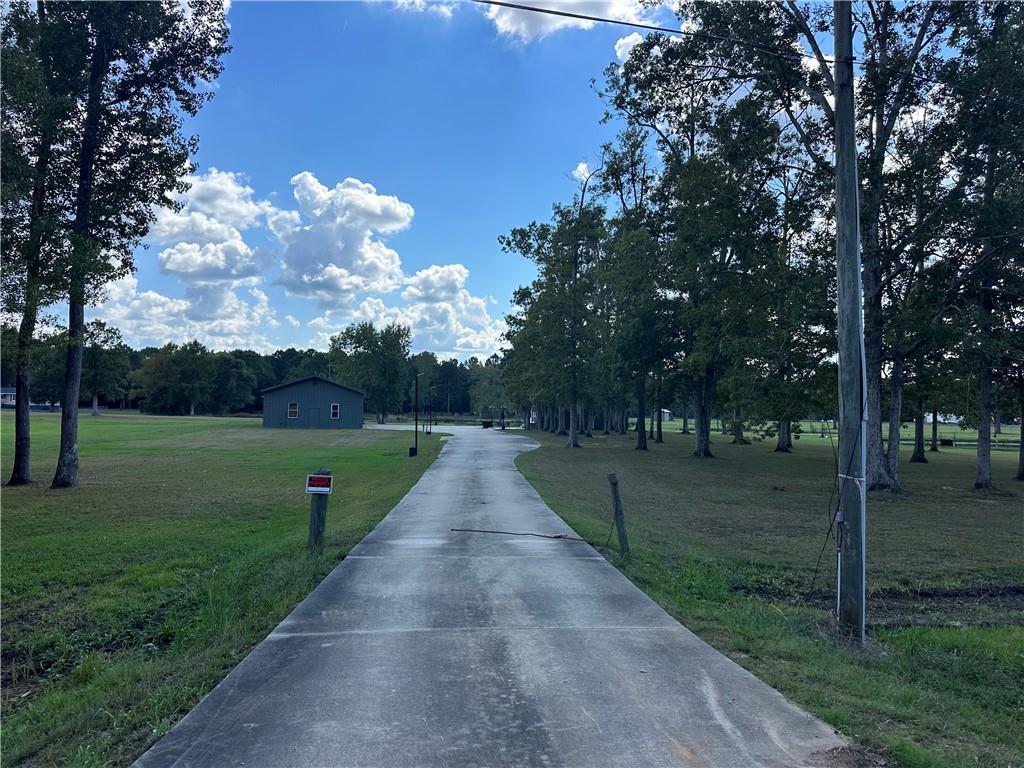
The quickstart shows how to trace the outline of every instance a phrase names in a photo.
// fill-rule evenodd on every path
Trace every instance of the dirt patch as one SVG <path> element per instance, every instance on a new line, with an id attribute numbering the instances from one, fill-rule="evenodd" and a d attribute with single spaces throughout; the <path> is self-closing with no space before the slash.
<path id="1" fill-rule="evenodd" d="M 978 626 L 1024 626 L 1024 584 L 973 586 L 953 588 L 891 589 L 872 591 L 868 596 L 867 612 L 870 628 L 900 628 L 918 626 L 957 627 Z M 810 604 L 823 610 L 832 611 L 835 605 L 835 593 L 821 588 L 809 594 L 798 594 L 787 588 L 745 584 L 733 586 L 734 591 L 764 599 L 795 604 Z"/>
<path id="2" fill-rule="evenodd" d="M 828 751 L 824 756 L 828 762 L 824 763 L 831 768 L 888 768 L 894 764 L 882 755 L 865 747 L 855 746 L 847 746 Z"/>

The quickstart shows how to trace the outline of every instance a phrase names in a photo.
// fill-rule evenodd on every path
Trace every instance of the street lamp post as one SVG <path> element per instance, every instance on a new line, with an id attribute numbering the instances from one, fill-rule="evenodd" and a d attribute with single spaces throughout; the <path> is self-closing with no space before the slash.
<path id="1" fill-rule="evenodd" d="M 419 377 L 423 375 L 422 373 L 416 373 L 414 380 L 414 445 L 409 450 L 409 457 L 415 457 L 418 453 L 418 432 L 419 428 L 418 423 L 418 385 Z"/>
<path id="2" fill-rule="evenodd" d="M 425 432 L 428 434 L 432 434 L 432 426 L 434 426 L 436 417 L 433 408 L 433 392 L 440 387 L 438 385 L 434 385 L 428 389 L 427 395 L 429 400 L 428 405 L 428 415 Z"/>

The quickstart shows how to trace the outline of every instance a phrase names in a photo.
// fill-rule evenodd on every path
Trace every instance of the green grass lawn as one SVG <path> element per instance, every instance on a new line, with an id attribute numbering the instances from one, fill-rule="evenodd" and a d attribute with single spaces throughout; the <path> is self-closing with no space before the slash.
<path id="1" fill-rule="evenodd" d="M 420 435 L 420 458 L 407 458 L 410 435 L 377 431 L 263 430 L 255 419 L 150 417 L 109 414 L 80 417 L 81 487 L 75 490 L 47 491 L 57 450 L 59 415 L 33 414 L 34 486 L 2 489 L 3 765 L 127 765 L 213 687 L 405 494 L 439 452 L 440 437 Z M 336 488 L 330 499 L 324 556 L 312 559 L 305 556 L 310 498 L 303 493 L 305 474 L 323 465 L 333 470 Z M 8 410 L 0 420 L 0 440 L 7 474 L 13 443 L 13 423 Z"/>
<path id="2" fill-rule="evenodd" d="M 809 585 L 828 525 L 834 461 L 829 442 L 802 437 L 792 455 L 773 453 L 774 441 L 734 447 L 725 437 L 713 436 L 715 460 L 692 458 L 692 437 L 672 433 L 646 453 L 633 450 L 634 436 L 594 437 L 579 450 L 564 449 L 564 438 L 534 433 L 543 447 L 520 456 L 517 464 L 550 506 L 589 541 L 603 545 L 609 538 L 611 515 L 608 472 L 618 474 L 633 555 L 627 563 L 613 551 L 608 556 L 631 580 L 700 636 L 860 744 L 914 768 L 1024 767 L 1024 484 L 1014 480 L 1016 453 L 995 452 L 992 460 L 997 491 L 973 492 L 974 454 L 967 448 L 928 453 L 929 464 L 901 464 L 905 493 L 872 493 L 868 503 L 869 609 L 870 641 L 863 651 L 845 646 L 837 637 L 830 614 L 835 563 L 834 541 L 827 544 L 814 590 Z"/>

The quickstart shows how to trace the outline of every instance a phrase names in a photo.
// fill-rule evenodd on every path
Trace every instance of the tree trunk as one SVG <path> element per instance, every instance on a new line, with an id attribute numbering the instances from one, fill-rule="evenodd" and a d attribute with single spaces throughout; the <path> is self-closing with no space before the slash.
<path id="1" fill-rule="evenodd" d="M 48 123 L 41 133 L 35 161 L 29 236 L 24 256 L 25 266 L 25 281 L 23 314 L 19 328 L 15 358 L 15 446 L 12 472 L 8 485 L 31 484 L 30 430 L 31 380 L 31 352 L 38 316 L 41 270 L 41 259 L 44 237 L 48 174 L 54 136 L 52 126 Z M 42 47 L 46 36 L 43 30 L 46 25 L 46 4 L 40 1 L 36 6 L 40 31 L 40 59 L 45 63 L 50 59 Z M 51 83 L 49 67 L 47 67 L 47 83 Z"/>
<path id="2" fill-rule="evenodd" d="M 1016 477 L 1017 481 L 1024 481 L 1024 387 L 1018 388 L 1019 404 L 1019 412 L 1020 434 L 1018 456 L 1018 469 Z"/>
<path id="3" fill-rule="evenodd" d="M 889 489 L 896 491 L 902 490 L 899 480 L 899 451 L 902 420 L 902 392 L 904 372 L 904 362 L 901 355 L 897 354 L 894 356 L 891 386 L 888 444 L 886 454 L 886 467 L 889 479 Z"/>
<path id="4" fill-rule="evenodd" d="M 61 407 L 60 449 L 54 477 L 51 485 L 52 489 L 77 487 L 78 481 L 79 460 L 77 439 L 81 373 L 84 336 L 84 282 L 76 276 L 73 280 L 72 298 L 69 302 L 69 339 L 66 357 L 64 391 Z"/>
<path id="5" fill-rule="evenodd" d="M 744 424 L 742 418 L 742 414 L 740 408 L 735 408 L 732 425 L 733 444 L 744 445 L 749 445 L 750 441 L 744 436 Z"/>
<path id="6" fill-rule="evenodd" d="M 711 415 L 708 394 L 707 376 L 703 376 L 694 379 L 694 397 L 695 411 L 694 415 L 696 438 L 696 444 L 694 455 L 698 457 L 713 457 L 710 447 Z"/>
<path id="7" fill-rule="evenodd" d="M 933 407 L 932 414 L 931 443 L 930 452 L 939 452 L 938 424 L 938 413 L 937 409 Z"/>
<path id="8" fill-rule="evenodd" d="M 594 408 L 591 406 L 587 406 L 584 411 L 585 436 L 589 438 L 593 437 L 595 418 Z"/>
<path id="9" fill-rule="evenodd" d="M 689 434 L 689 421 L 688 406 L 684 403 L 682 410 L 682 434 Z"/>
<path id="10" fill-rule="evenodd" d="M 638 416 L 636 429 L 637 435 L 636 450 L 647 450 L 647 434 L 644 423 L 646 406 L 646 373 L 639 373 L 637 381 Z"/>
<path id="11" fill-rule="evenodd" d="M 603 411 L 602 435 L 609 435 L 611 426 L 609 422 L 611 417 L 611 408 L 606 404 Z"/>
<path id="12" fill-rule="evenodd" d="M 573 448 L 580 448 L 578 437 L 579 427 L 579 406 L 573 403 L 569 411 L 569 425 L 568 438 L 566 443 L 566 447 Z"/>
<path id="13" fill-rule="evenodd" d="M 789 419 L 781 419 L 778 423 L 778 436 L 777 445 L 775 449 L 776 452 L 791 452 L 792 448 L 791 435 L 791 424 Z"/>
<path id="14" fill-rule="evenodd" d="M 981 295 L 980 342 L 982 347 L 980 357 L 979 394 L 980 416 L 976 465 L 975 489 L 992 488 L 991 453 L 992 368 L 988 347 L 992 339 L 992 317 L 994 305 L 991 271 L 986 264 L 978 276 L 981 287 Z M 984 188 L 984 201 L 986 210 L 991 210 L 994 196 L 995 179 L 994 174 L 994 157 L 990 148 L 988 155 Z M 986 238 L 983 242 L 984 251 L 990 251 L 992 246 L 991 238 Z"/>
<path id="15" fill-rule="evenodd" d="M 981 367 L 979 382 L 979 397 L 980 415 L 976 463 L 976 475 L 974 485 L 975 489 L 992 488 L 991 459 L 991 418 L 992 376 L 990 367 L 983 360 Z"/>
<path id="16" fill-rule="evenodd" d="M 77 487 L 78 483 L 79 460 L 77 439 L 79 402 L 85 325 L 86 264 L 91 251 L 96 245 L 90 237 L 91 221 L 91 209 L 101 113 L 103 84 L 109 70 L 111 42 L 107 33 L 101 33 L 97 37 L 92 50 L 87 100 L 79 161 L 75 219 L 72 225 L 74 234 L 68 298 L 69 306 L 68 345 L 66 361 L 64 393 L 61 411 L 61 437 L 57 465 L 51 488 Z"/>
<path id="17" fill-rule="evenodd" d="M 999 410 L 993 410 L 993 435 L 1002 435 L 1001 422 L 1001 418 Z"/>
<path id="18" fill-rule="evenodd" d="M 91 415 L 95 416 L 99 416 L 98 393 L 94 392 L 92 396 L 92 402 Z"/>
<path id="19" fill-rule="evenodd" d="M 925 413 L 923 401 L 919 400 L 917 404 L 917 409 L 915 415 L 915 440 L 913 453 L 910 460 L 913 463 L 927 463 L 927 459 L 925 455 L 925 446 L 924 425 Z"/>
<path id="20" fill-rule="evenodd" d="M 656 428 L 655 443 L 663 443 L 663 415 L 661 406 L 659 405 L 656 412 L 657 417 L 656 422 Z"/>
<path id="21" fill-rule="evenodd" d="M 882 329 L 881 286 L 876 222 L 873 226 L 866 227 L 862 248 L 863 259 L 864 323 L 865 361 L 867 384 L 867 429 L 866 464 L 868 490 L 892 489 L 893 483 L 889 473 L 883 446 L 881 408 Z"/>
<path id="22" fill-rule="evenodd" d="M 17 344 L 15 374 L 15 448 L 13 470 L 7 485 L 19 485 L 31 483 L 30 430 L 30 383 L 31 349 L 37 318 L 37 313 L 34 307 L 30 307 L 26 298 L 26 305 L 20 326 Z"/>
<path id="23" fill-rule="evenodd" d="M 656 409 L 652 407 L 652 411 L 648 427 L 648 439 L 653 440 L 655 436 L 654 432 L 656 419 L 655 417 Z"/>

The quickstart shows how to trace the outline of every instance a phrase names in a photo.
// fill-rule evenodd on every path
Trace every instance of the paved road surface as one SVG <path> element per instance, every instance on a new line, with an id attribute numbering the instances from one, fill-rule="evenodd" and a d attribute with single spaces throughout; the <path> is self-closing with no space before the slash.
<path id="1" fill-rule="evenodd" d="M 439 459 L 385 519 L 211 694 L 135 764 L 141 768 L 236 766 L 276 768 L 336 766 L 576 766 L 580 768 L 670 766 L 701 768 L 818 768 L 832 765 L 826 751 L 843 745 L 834 732 L 684 629 L 585 543 L 523 536 L 450 532 L 451 527 L 546 533 L 572 533 L 514 468 L 514 456 L 534 445 L 527 437 L 457 427 Z M 338 489 L 329 514 L 344 514 L 344 489 Z"/>

